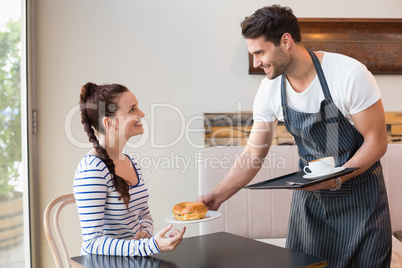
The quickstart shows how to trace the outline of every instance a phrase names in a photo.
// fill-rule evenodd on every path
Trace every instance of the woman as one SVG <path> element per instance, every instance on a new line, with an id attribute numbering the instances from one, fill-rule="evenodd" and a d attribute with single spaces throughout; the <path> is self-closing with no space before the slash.
<path id="1" fill-rule="evenodd" d="M 141 135 L 144 131 L 141 121 L 145 114 L 139 109 L 137 99 L 126 87 L 116 84 L 97 85 L 92 83 L 88 83 L 82 87 L 80 97 L 81 121 L 93 147 L 83 158 L 77 168 L 74 181 L 74 193 L 80 218 L 83 240 L 81 255 L 92 254 L 129 256 L 146 256 L 173 250 L 180 243 L 185 231 L 185 227 L 181 231 L 175 230 L 165 238 L 165 234 L 171 229 L 171 225 L 167 226 L 155 236 L 153 236 L 153 222 L 148 205 L 148 191 L 145 185 L 140 167 L 135 160 L 122 153 L 126 143 L 132 136 Z"/>

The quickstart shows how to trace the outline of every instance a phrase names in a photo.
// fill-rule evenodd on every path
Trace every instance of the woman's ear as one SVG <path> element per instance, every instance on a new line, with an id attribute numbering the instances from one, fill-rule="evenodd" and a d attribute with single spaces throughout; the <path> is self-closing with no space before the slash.
<path id="1" fill-rule="evenodd" d="M 106 130 L 112 130 L 114 127 L 114 120 L 112 120 L 112 119 L 108 117 L 104 117 L 102 121 L 103 125 Z"/>

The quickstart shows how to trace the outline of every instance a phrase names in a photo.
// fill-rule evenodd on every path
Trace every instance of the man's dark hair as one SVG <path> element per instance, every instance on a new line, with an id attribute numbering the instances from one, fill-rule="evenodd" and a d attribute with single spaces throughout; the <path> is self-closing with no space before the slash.
<path id="1" fill-rule="evenodd" d="M 257 10 L 254 14 L 248 17 L 241 23 L 242 33 L 243 37 L 247 39 L 254 39 L 263 36 L 265 37 L 265 41 L 269 41 L 273 43 L 277 46 L 279 46 L 281 38 L 284 33 L 288 33 L 292 36 L 293 40 L 297 43 L 301 42 L 301 37 L 299 24 L 297 19 L 293 13 L 292 9 L 288 7 L 283 7 L 279 5 L 274 5 L 270 6 L 267 6 Z"/>

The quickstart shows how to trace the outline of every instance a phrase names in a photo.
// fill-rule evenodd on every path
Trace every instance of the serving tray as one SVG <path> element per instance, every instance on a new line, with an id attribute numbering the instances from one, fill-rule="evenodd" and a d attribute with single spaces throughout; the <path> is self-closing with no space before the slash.
<path id="1" fill-rule="evenodd" d="M 303 188 L 309 186 L 331 179 L 351 173 L 359 168 L 347 168 L 342 171 L 326 176 L 321 177 L 316 179 L 307 179 L 303 178 L 304 172 L 300 171 L 292 173 L 268 180 L 254 184 L 248 185 L 243 188 L 248 189 L 288 189 Z M 287 185 L 286 182 L 293 182 L 298 183 L 293 185 Z"/>

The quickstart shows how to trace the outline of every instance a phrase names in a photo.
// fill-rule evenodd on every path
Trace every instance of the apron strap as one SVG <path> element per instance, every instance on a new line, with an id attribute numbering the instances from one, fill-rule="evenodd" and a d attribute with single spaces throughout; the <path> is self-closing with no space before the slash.
<path id="1" fill-rule="evenodd" d="M 311 51 L 307 50 L 310 55 L 311 58 L 313 63 L 324 95 L 325 99 L 332 99 L 332 97 L 330 93 L 328 85 L 319 61 L 315 54 Z M 286 77 L 283 73 L 281 76 L 281 100 L 282 108 L 284 108 L 287 106 L 286 85 L 286 80 L 285 82 Z"/>
<path id="2" fill-rule="evenodd" d="M 281 100 L 282 108 L 285 108 L 287 105 L 286 86 L 285 87 L 286 83 L 285 80 L 285 76 L 283 73 L 281 76 Z"/>
<path id="3" fill-rule="evenodd" d="M 326 99 L 331 98 L 332 100 L 332 97 L 330 93 L 329 88 L 327 83 L 320 63 L 317 57 L 312 51 L 308 50 L 307 51 L 309 52 L 310 56 L 311 57 L 320 82 L 324 95 Z"/>

